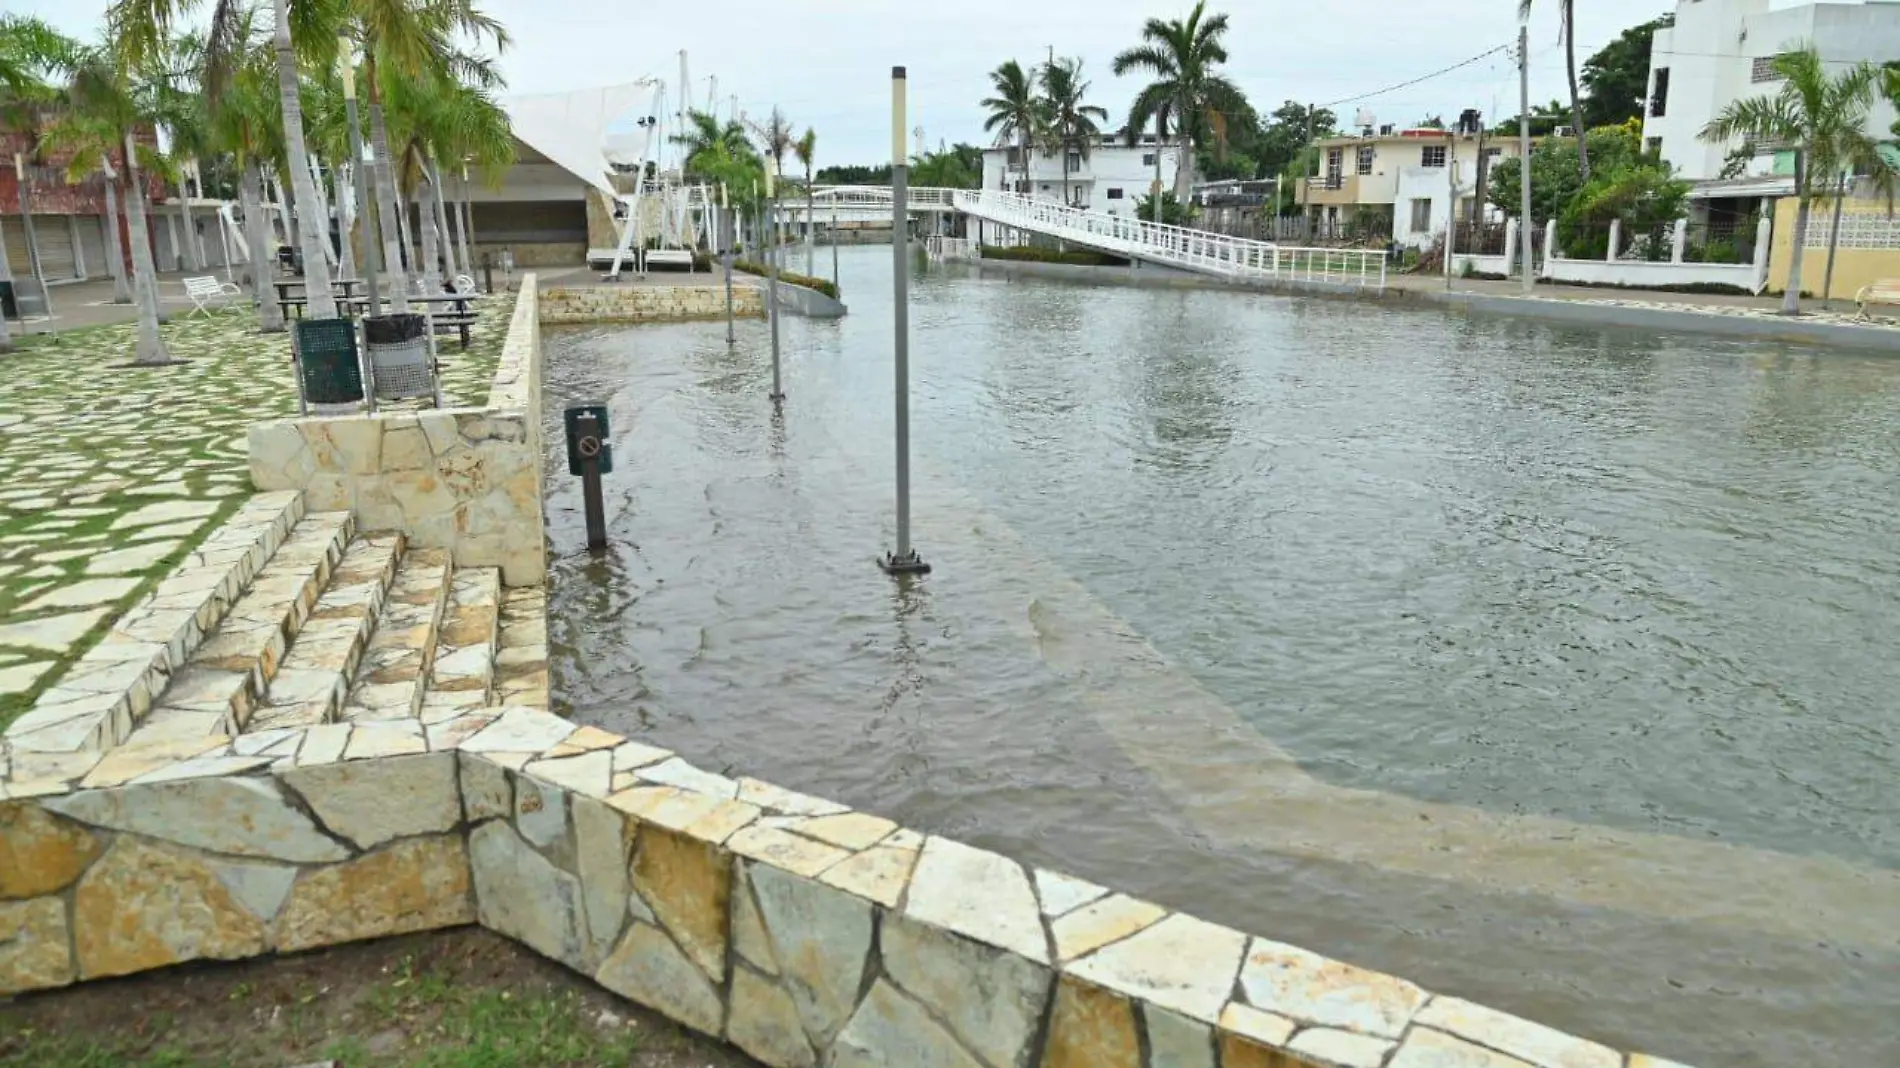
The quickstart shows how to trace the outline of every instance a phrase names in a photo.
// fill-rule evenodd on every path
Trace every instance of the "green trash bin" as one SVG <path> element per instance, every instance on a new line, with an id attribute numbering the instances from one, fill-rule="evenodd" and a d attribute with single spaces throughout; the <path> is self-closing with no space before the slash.
<path id="1" fill-rule="evenodd" d="M 301 379 L 306 402 L 313 404 L 337 405 L 363 402 L 364 392 L 354 321 L 342 318 L 327 319 L 304 319 L 295 321 Z"/>

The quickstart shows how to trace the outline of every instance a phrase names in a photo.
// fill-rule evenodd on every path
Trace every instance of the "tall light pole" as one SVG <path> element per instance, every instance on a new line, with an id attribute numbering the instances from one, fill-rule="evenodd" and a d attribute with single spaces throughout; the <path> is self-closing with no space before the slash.
<path id="1" fill-rule="evenodd" d="M 896 548 L 878 561 L 881 568 L 891 575 L 924 574 L 931 570 L 911 546 L 910 529 L 908 314 L 908 275 L 907 218 L 908 174 L 905 135 L 906 92 L 906 69 L 901 65 L 892 69 L 892 186 L 893 220 L 895 414 L 896 504 Z"/>
<path id="2" fill-rule="evenodd" d="M 768 296 L 772 359 L 772 387 L 770 398 L 776 406 L 784 400 L 785 395 L 782 389 L 780 350 L 780 316 L 778 303 L 779 267 L 777 256 L 768 253 Z M 766 231 L 773 244 L 777 244 L 775 203 L 778 168 L 777 160 L 768 156 L 765 180 L 766 214 Z"/>
<path id="3" fill-rule="evenodd" d="M 356 95 L 355 73 L 349 38 L 340 35 L 338 63 L 344 95 L 356 198 L 359 206 L 356 214 L 364 231 L 363 268 L 366 286 L 366 317 L 376 317 L 380 311 L 379 274 L 381 244 L 373 235 L 377 213 L 368 193 L 367 177 Z M 350 234 L 342 233 L 341 240 L 349 243 Z"/>
<path id="4" fill-rule="evenodd" d="M 1525 295 L 1531 295 L 1534 287 L 1532 242 L 1531 195 L 1532 148 L 1529 127 L 1528 64 L 1528 27 L 1526 22 L 1521 24 L 1518 42 L 1520 89 L 1519 145 L 1520 149 L 1520 288 Z M 1584 136 L 1587 132 L 1579 130 L 1578 136 Z"/>

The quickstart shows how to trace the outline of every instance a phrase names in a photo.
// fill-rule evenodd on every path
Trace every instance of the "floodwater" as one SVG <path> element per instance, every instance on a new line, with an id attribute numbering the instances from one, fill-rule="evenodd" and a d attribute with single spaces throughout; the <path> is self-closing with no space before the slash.
<path id="1" fill-rule="evenodd" d="M 772 414 L 768 333 L 752 321 L 729 350 L 723 324 L 547 330 L 555 698 L 581 720 L 640 734 L 709 768 L 758 775 L 1584 1034 L 1701 1066 L 1900 1066 L 1900 461 L 1900 360 L 1706 337 L 1595 330 L 1333 299 L 1008 282 L 937 268 L 912 289 L 916 546 L 936 572 L 899 584 L 873 566 L 892 543 L 890 249 L 843 250 L 844 321 L 784 321 L 785 407 Z M 617 451 L 606 504 L 614 549 L 598 561 L 584 553 L 578 486 L 558 457 L 562 404 L 607 402 Z"/>

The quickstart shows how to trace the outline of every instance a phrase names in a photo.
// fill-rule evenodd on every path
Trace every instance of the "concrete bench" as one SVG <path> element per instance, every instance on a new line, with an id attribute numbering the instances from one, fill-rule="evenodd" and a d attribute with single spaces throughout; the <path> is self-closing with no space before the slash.
<path id="1" fill-rule="evenodd" d="M 200 276 L 183 278 L 186 295 L 194 303 L 194 313 L 210 314 L 212 302 L 243 295 L 241 289 L 233 283 L 221 282 L 214 276 Z"/>
<path id="2" fill-rule="evenodd" d="M 1879 304 L 1900 306 L 1900 279 L 1883 279 L 1861 288 L 1855 297 L 1861 318 L 1869 318 L 1869 305 Z"/>

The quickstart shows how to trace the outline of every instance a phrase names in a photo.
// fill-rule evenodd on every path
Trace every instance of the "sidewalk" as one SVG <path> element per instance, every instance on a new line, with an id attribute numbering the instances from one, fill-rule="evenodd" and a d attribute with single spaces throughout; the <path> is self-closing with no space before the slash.
<path id="1" fill-rule="evenodd" d="M 1729 314 L 1748 313 L 1780 315 L 1781 297 L 1715 293 L 1691 293 L 1623 288 L 1562 285 L 1539 282 L 1528 298 L 1641 306 L 1653 306 Z M 1820 299 L 1803 299 L 1800 304 L 1804 317 L 1863 326 L 1897 325 L 1895 316 L 1879 314 L 1892 308 L 1877 309 L 1872 321 L 1860 319 L 1852 296 L 1836 296 L 1831 302 L 1831 310 L 1824 310 Z M 1449 292 L 1520 298 L 1525 297 L 1517 280 L 1451 278 Z M 1443 275 L 1389 274 L 1386 282 L 1389 288 L 1424 294 L 1441 294 L 1448 291 Z"/>

